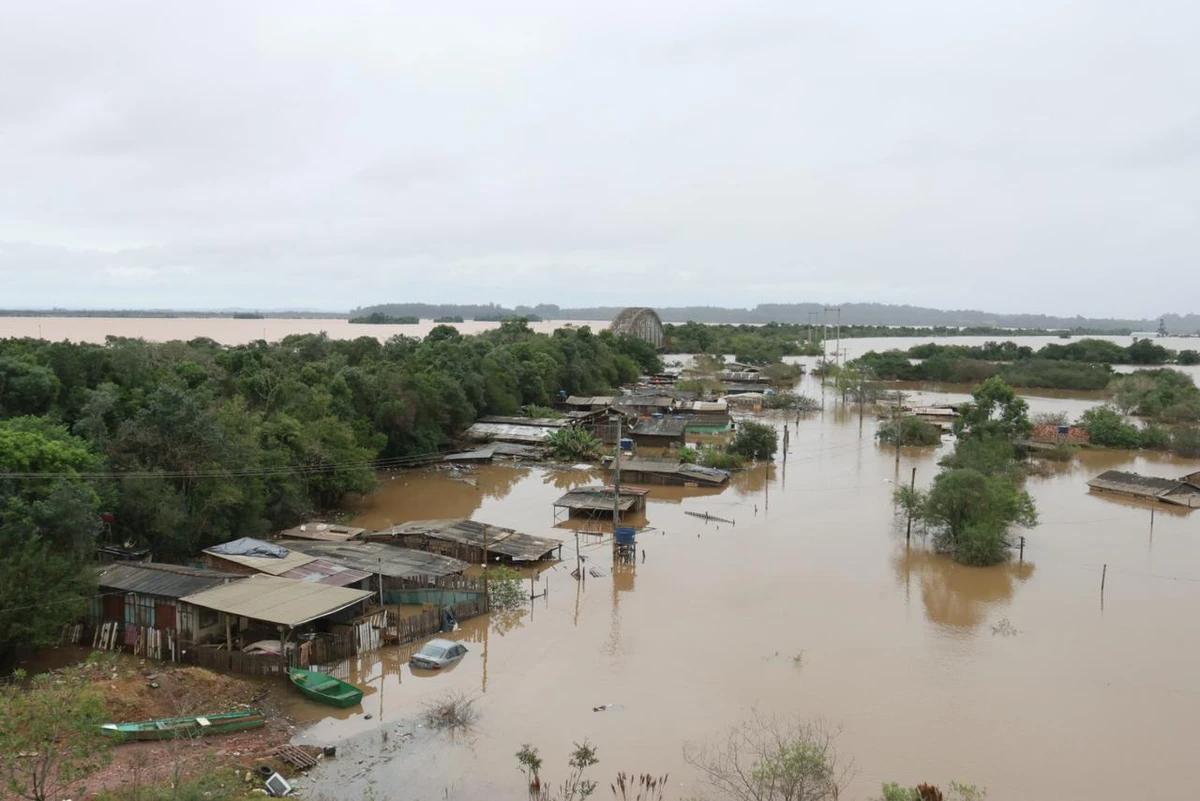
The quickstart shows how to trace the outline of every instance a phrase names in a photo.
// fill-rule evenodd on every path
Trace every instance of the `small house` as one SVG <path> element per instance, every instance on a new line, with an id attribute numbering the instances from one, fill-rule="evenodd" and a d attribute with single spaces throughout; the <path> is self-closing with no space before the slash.
<path id="1" fill-rule="evenodd" d="M 614 396 L 569 396 L 564 403 L 567 411 L 576 411 L 591 412 L 600 411 L 606 409 L 613 404 Z"/>
<path id="2" fill-rule="evenodd" d="M 531 445 L 542 445 L 556 431 L 574 427 L 575 423 L 569 418 L 531 418 L 496 416 L 487 416 L 480 419 L 463 433 L 465 439 L 479 441 L 491 441 Z"/>
<path id="3" fill-rule="evenodd" d="M 621 513 L 645 511 L 649 491 L 644 488 L 623 485 L 617 490 L 611 486 L 589 486 L 573 488 L 553 503 L 555 521 L 576 516 L 593 517 L 613 514 L 615 504 Z"/>
<path id="4" fill-rule="evenodd" d="M 657 418 L 638 422 L 629 432 L 628 436 L 632 439 L 637 448 L 662 449 L 683 446 L 688 423 L 686 419 L 680 418 Z"/>
<path id="5" fill-rule="evenodd" d="M 187 596 L 245 578 L 235 573 L 178 565 L 134 562 L 105 565 L 98 577 L 98 596 L 92 600 L 89 616 L 92 628 L 107 627 L 103 648 L 110 649 L 123 645 L 128 646 L 139 656 L 178 661 L 183 647 L 218 632 L 219 622 L 216 615 L 183 600 Z"/>
<path id="6" fill-rule="evenodd" d="M 629 394 L 615 397 L 612 405 L 618 408 L 639 416 L 649 416 L 655 414 L 665 414 L 670 412 L 674 405 L 674 399 L 668 395 L 660 394 Z"/>
<path id="7" fill-rule="evenodd" d="M 423 556 L 430 557 L 442 554 L 439 558 L 466 566 L 459 558 L 478 565 L 486 561 L 531 562 L 549 559 L 561 552 L 562 540 L 530 535 L 504 527 L 463 518 L 412 521 L 391 527 L 371 535 L 374 540 L 386 539 L 409 548 L 419 548 Z"/>
<path id="8" fill-rule="evenodd" d="M 1159 502 L 1190 509 L 1200 507 L 1200 485 L 1184 480 L 1161 478 L 1114 470 L 1108 470 L 1088 482 L 1089 489 L 1098 493 L 1117 495 L 1135 499 Z"/>
<path id="9" fill-rule="evenodd" d="M 238 581 L 204 590 L 180 599 L 184 602 L 219 615 L 218 636 L 205 639 L 223 643 L 228 650 L 235 648 L 235 636 L 243 645 L 260 640 L 279 640 L 281 650 L 298 628 L 329 630 L 338 623 L 347 624 L 354 620 L 366 600 L 372 597 L 372 591 L 325 585 L 265 574 L 257 574 Z"/>
<path id="10" fill-rule="evenodd" d="M 621 467 L 621 477 L 638 483 L 683 486 L 721 486 L 729 481 L 730 473 L 723 470 L 669 460 L 639 459 L 623 460 Z"/>

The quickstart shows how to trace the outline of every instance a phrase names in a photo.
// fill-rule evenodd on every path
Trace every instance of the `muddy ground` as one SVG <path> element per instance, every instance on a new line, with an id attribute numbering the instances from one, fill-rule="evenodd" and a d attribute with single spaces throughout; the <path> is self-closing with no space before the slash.
<path id="1" fill-rule="evenodd" d="M 273 755 L 276 748 L 290 741 L 297 727 L 284 711 L 284 698 L 290 689 L 283 682 L 217 674 L 199 667 L 158 663 L 115 653 L 101 653 L 89 658 L 90 648 L 56 648 L 25 668 L 61 669 L 76 664 L 101 692 L 110 721 L 131 722 L 234 710 L 250 706 L 267 714 L 267 725 L 257 730 L 170 742 L 131 742 L 114 746 L 110 764 L 80 783 L 89 795 L 106 790 L 127 790 L 142 786 L 161 785 L 221 768 L 252 772 L 266 764 L 288 777 L 296 777 L 299 772 Z"/>

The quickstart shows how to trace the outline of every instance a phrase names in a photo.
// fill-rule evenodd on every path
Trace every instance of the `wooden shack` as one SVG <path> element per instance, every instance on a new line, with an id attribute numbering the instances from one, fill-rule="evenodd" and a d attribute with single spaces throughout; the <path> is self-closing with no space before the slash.
<path id="1" fill-rule="evenodd" d="M 613 514 L 616 491 L 612 485 L 577 487 L 562 496 L 553 503 L 556 522 L 567 517 L 578 516 L 593 517 Z M 623 513 L 634 511 L 644 511 L 646 507 L 646 497 L 650 491 L 642 487 L 621 486 L 619 492 L 619 511 Z"/>
<path id="2" fill-rule="evenodd" d="M 621 462 L 621 475 L 622 479 L 644 484 L 650 484 L 684 486 L 720 486 L 729 482 L 730 472 L 672 460 L 641 459 L 635 458 Z M 608 469 L 613 469 L 614 465 L 610 464 Z"/>
<path id="3" fill-rule="evenodd" d="M 533 562 L 552 558 L 561 552 L 562 540 L 530 535 L 504 527 L 463 518 L 411 521 L 382 530 L 370 536 L 371 541 L 387 541 L 434 554 L 444 554 L 476 564 L 484 563 L 485 555 L 488 561 Z"/>
<path id="4" fill-rule="evenodd" d="M 655 418 L 640 421 L 628 431 L 628 435 L 633 441 L 637 448 L 660 449 L 683 446 L 688 423 L 685 418 Z"/>

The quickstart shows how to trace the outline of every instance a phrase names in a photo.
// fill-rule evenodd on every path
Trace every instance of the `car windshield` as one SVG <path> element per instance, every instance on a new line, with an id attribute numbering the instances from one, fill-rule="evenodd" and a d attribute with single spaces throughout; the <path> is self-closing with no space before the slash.
<path id="1" fill-rule="evenodd" d="M 443 647 L 432 645 L 425 645 L 418 653 L 418 655 L 434 658 L 439 658 L 445 656 L 445 650 Z"/>

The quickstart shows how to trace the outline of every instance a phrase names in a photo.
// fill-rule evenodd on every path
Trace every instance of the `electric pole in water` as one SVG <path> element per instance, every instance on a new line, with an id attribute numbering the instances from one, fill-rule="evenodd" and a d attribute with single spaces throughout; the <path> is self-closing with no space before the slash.
<path id="1" fill-rule="evenodd" d="M 840 350 L 840 307 L 829 307 L 827 306 L 823 308 L 827 315 L 831 310 L 836 313 L 835 323 L 836 329 L 836 344 L 834 354 L 836 364 L 838 361 Z M 828 322 L 826 322 L 826 333 L 828 329 Z"/>

